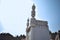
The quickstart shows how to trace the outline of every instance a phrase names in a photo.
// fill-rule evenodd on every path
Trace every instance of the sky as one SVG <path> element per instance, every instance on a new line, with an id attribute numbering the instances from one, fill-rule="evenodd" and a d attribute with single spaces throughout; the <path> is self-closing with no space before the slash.
<path id="1" fill-rule="evenodd" d="M 32 1 L 30 0 L 0 0 L 0 32 L 3 33 L 1 32 L 5 33 L 9 33 L 13 35 L 18 35 L 27 33 L 26 32 L 26 26 L 27 20 L 29 17 L 31 13 L 31 11 Z"/>
<path id="2" fill-rule="evenodd" d="M 33 4 L 33 2 L 36 6 L 36 19 L 40 20 L 44 20 L 48 21 L 49 29 L 50 30 L 53 32 L 60 30 L 60 0 L 0 0 L 0 33 L 3 33 L 1 32 L 6 33 L 7 33 L 7 32 L 13 35 L 27 34 L 26 33 L 26 27 L 27 19 L 31 17 L 31 8 Z"/>
<path id="3" fill-rule="evenodd" d="M 46 20 L 48 21 L 49 29 L 50 31 L 54 32 L 58 32 L 59 29 L 60 31 L 60 0 L 34 0 L 35 4 L 36 3 L 38 11 L 37 9 L 38 13 L 38 15 L 39 19 Z"/>

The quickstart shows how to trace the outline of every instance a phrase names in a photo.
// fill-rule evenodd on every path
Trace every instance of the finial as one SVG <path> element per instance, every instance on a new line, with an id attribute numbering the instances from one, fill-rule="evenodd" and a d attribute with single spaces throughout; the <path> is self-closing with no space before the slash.
<path id="1" fill-rule="evenodd" d="M 29 18 L 27 20 L 29 23 Z"/>
<path id="2" fill-rule="evenodd" d="M 35 5 L 33 3 L 32 10 L 35 10 Z"/>
<path id="3" fill-rule="evenodd" d="M 35 15 L 35 5 L 33 3 L 32 9 L 32 13 L 31 15 L 34 19 Z"/>

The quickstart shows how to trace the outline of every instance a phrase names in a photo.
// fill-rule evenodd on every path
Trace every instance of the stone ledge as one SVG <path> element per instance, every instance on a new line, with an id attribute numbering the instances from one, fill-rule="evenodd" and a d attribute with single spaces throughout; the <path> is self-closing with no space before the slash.
<path id="1" fill-rule="evenodd" d="M 30 26 L 48 26 L 48 22 L 46 21 L 36 20 L 32 20 L 32 23 L 31 21 Z"/>

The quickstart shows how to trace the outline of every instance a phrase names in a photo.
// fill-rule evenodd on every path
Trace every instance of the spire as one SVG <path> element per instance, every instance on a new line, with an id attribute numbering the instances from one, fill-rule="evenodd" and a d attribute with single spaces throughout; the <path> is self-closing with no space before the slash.
<path id="1" fill-rule="evenodd" d="M 35 16 L 35 5 L 33 3 L 31 15 L 33 19 Z"/>

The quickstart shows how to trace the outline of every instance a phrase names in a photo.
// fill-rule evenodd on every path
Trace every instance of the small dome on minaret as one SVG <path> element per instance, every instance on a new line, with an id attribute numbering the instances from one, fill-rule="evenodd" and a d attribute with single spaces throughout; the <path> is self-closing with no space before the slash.
<path id="1" fill-rule="evenodd" d="M 33 3 L 31 14 L 32 18 L 36 17 L 35 16 L 35 5 Z"/>

